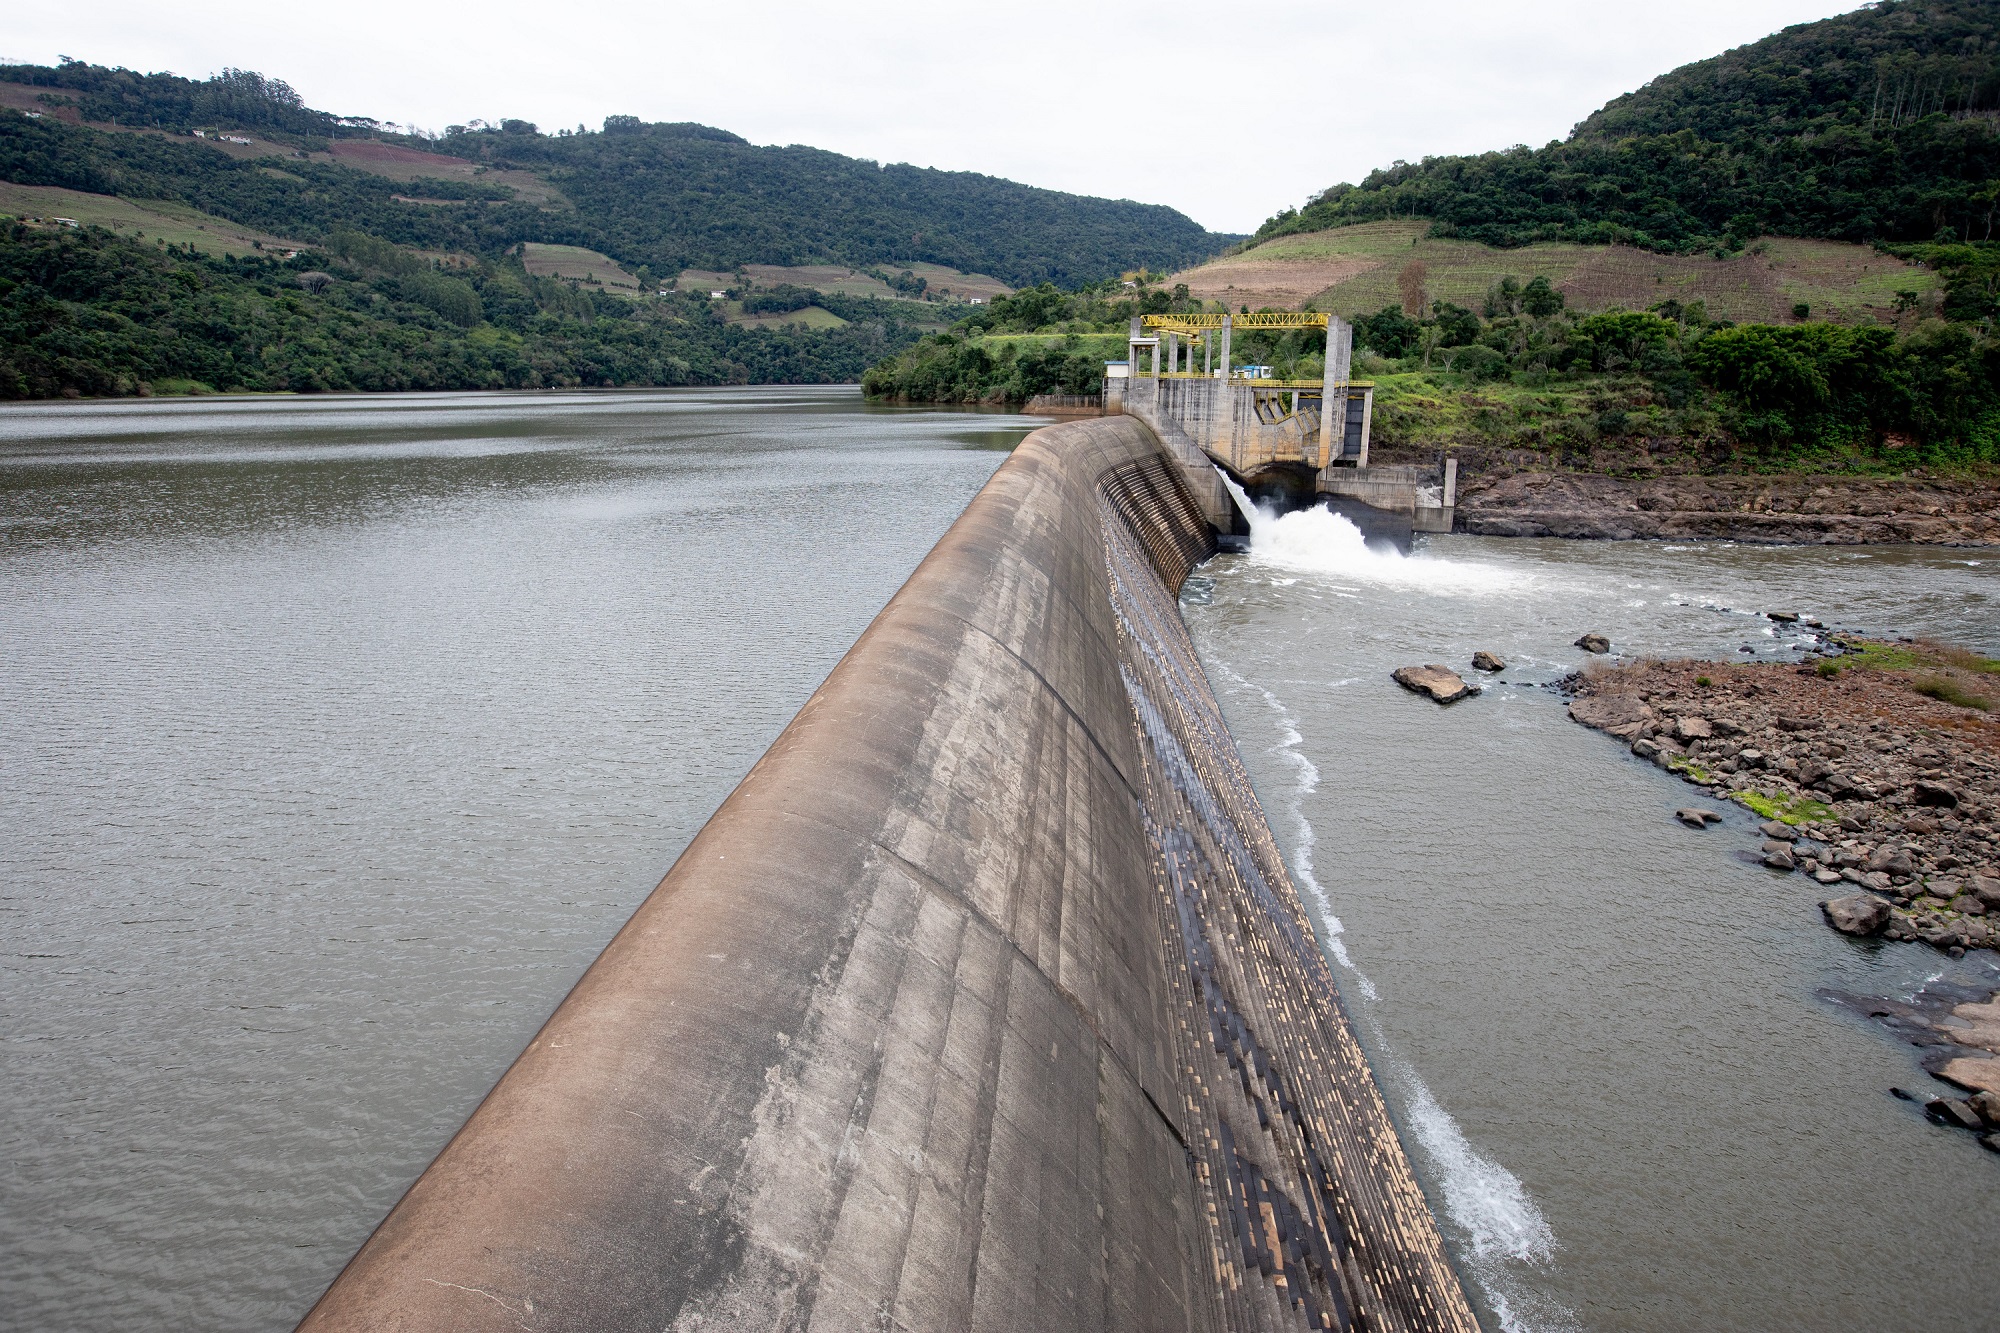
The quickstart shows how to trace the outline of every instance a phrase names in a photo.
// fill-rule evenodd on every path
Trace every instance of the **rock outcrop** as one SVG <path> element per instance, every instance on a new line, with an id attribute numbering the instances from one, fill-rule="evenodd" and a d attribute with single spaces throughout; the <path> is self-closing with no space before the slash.
<path id="1" fill-rule="evenodd" d="M 1626 741 L 1632 754 L 1765 815 L 1759 859 L 1773 871 L 1808 874 L 1821 886 L 1852 886 L 1828 900 L 1828 923 L 1848 934 L 1897 942 L 1918 941 L 1952 954 L 2000 945 L 2000 724 L 1985 714 L 1917 693 L 1908 674 L 1866 669 L 1825 674 L 1813 665 L 1677 662 L 1598 669 L 1574 679 L 1578 695 L 1568 706 L 1572 719 Z"/>
<path id="2" fill-rule="evenodd" d="M 1820 905 L 1830 924 L 1844 934 L 1860 937 L 1872 936 L 1881 932 L 1891 918 L 1890 904 L 1885 900 L 1870 894 L 1857 894 L 1824 902 Z"/>
<path id="3" fill-rule="evenodd" d="M 1671 476 L 1634 478 L 1575 473 L 1522 472 L 1468 480 L 1461 485 L 1456 511 L 1456 528 L 1473 535 L 1664 540 L 1729 540 L 1758 543 L 1807 544 L 1908 543 L 1966 545 L 2000 545 L 2000 488 L 1981 481 L 1901 480 L 1814 476 Z"/>
<path id="4" fill-rule="evenodd" d="M 1449 704 L 1479 691 L 1447 667 L 1437 664 L 1428 664 L 1423 666 L 1399 668 L 1392 673 L 1392 678 L 1405 689 L 1427 695 L 1440 704 Z"/>

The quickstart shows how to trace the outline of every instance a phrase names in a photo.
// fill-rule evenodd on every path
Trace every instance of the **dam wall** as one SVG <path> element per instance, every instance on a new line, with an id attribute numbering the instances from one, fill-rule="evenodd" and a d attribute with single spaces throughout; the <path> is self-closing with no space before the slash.
<path id="1" fill-rule="evenodd" d="M 1178 614 L 1176 590 L 1215 538 L 1183 467 L 1137 419 L 1113 416 L 1037 430 L 1009 458 L 687 849 L 463 1127 L 300 1325 L 316 1330 L 1473 1329 L 1477 1327 Z"/>

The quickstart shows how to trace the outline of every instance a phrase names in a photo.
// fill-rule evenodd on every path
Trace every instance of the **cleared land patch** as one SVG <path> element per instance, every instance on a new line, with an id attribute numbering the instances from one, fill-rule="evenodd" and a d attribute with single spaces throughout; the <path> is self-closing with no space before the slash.
<path id="1" fill-rule="evenodd" d="M 1015 289 L 988 275 L 962 272 L 946 266 L 911 262 L 880 265 L 881 270 L 908 273 L 927 280 L 929 292 L 961 299 L 979 299 L 989 301 L 1000 296 L 1010 295 Z"/>
<path id="2" fill-rule="evenodd" d="M 151 128 L 91 121 L 88 127 L 106 132 L 151 135 L 186 142 L 196 142 L 237 159 L 250 160 L 275 157 L 333 163 L 400 182 L 424 179 L 475 182 L 512 188 L 519 202 L 551 207 L 568 207 L 568 201 L 549 183 L 529 171 L 493 169 L 463 159 L 374 140 L 335 140 L 329 151 L 307 154 L 240 130 L 210 131 L 205 139 Z M 42 95 L 63 96 L 62 91 L 0 81 L 0 107 L 41 114 L 73 124 L 84 124 L 77 108 L 40 102 Z M 237 143 L 220 137 L 221 132 L 249 142 Z"/>
<path id="3" fill-rule="evenodd" d="M 1367 314 L 1400 302 L 1399 275 L 1412 260 L 1424 263 L 1427 296 L 1478 309 L 1491 285 L 1506 275 L 1524 281 L 1544 275 L 1562 291 L 1573 309 L 1588 312 L 1613 307 L 1643 309 L 1664 300 L 1705 301 L 1711 316 L 1743 322 L 1790 323 L 1794 304 L 1808 303 L 1814 317 L 1856 322 L 1891 318 L 1898 291 L 1930 292 L 1937 287 L 1936 274 L 1858 244 L 1768 237 L 1732 259 L 1661 255 L 1626 247 L 1543 244 L 1505 250 L 1469 241 L 1426 237 L 1427 221 L 1376 222 L 1288 237 L 1175 274 L 1168 282 L 1186 282 L 1192 295 L 1238 307 L 1295 307 L 1309 301 L 1343 315 Z"/>
<path id="4" fill-rule="evenodd" d="M 524 266 L 532 276 L 551 277 L 610 290 L 636 294 L 639 290 L 638 278 L 620 267 L 617 262 L 599 252 L 581 247 L 525 242 L 519 247 Z"/>
<path id="5" fill-rule="evenodd" d="M 142 202 L 106 195 L 0 181 L 0 213 L 51 223 L 59 217 L 108 228 L 124 238 L 163 242 L 171 247 L 191 244 L 199 251 L 211 255 L 284 254 L 304 246 L 173 202 L 150 200 Z"/>
<path id="6" fill-rule="evenodd" d="M 794 266 L 746 265 L 744 269 L 753 287 L 766 288 L 789 284 L 829 294 L 896 299 L 897 294 L 881 281 L 855 269 L 832 265 Z"/>
<path id="7" fill-rule="evenodd" d="M 742 288 L 747 277 L 749 289 L 768 289 L 789 284 L 826 294 L 897 300 L 908 299 L 869 272 L 841 265 L 745 265 L 742 278 L 731 272 L 689 269 L 678 274 L 678 291 L 705 292 Z M 987 275 L 963 273 L 947 266 L 917 263 L 886 263 L 875 267 L 875 272 L 894 273 L 909 272 L 928 281 L 930 293 L 964 299 L 990 300 L 1014 289 Z"/>
<path id="8" fill-rule="evenodd" d="M 730 301 L 727 322 L 741 326 L 773 329 L 797 324 L 809 329 L 822 330 L 844 327 L 850 322 L 818 306 L 809 306 L 795 311 L 749 315 L 743 314 L 739 303 Z"/>
<path id="9" fill-rule="evenodd" d="M 52 105 L 39 100 L 43 95 L 60 96 L 61 90 L 8 82 L 0 82 L 0 107 L 7 107 L 27 113 L 39 113 L 74 124 L 82 123 L 80 113 L 75 107 Z"/>
<path id="10" fill-rule="evenodd" d="M 328 153 L 314 155 L 315 159 L 328 161 L 398 181 L 429 179 L 472 182 L 513 188 L 519 201 L 536 205 L 561 206 L 567 202 L 557 189 L 530 172 L 519 170 L 495 170 L 466 160 L 374 140 L 336 140 Z"/>

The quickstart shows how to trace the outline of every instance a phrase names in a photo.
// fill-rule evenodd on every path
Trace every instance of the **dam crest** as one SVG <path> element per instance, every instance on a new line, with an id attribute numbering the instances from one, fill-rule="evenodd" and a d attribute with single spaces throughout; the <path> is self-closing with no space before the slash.
<path id="1" fill-rule="evenodd" d="M 1477 1325 L 1179 615 L 1177 590 L 1216 541 L 1198 471 L 1129 415 L 1042 429 L 1017 449 L 731 795 L 476 1111 L 305 1319 L 302 1329 L 1476 1329 Z"/>

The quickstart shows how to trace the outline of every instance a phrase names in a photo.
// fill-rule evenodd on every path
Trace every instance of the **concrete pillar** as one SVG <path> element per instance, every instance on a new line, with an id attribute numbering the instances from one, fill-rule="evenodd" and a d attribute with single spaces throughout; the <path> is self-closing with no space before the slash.
<path id="1" fill-rule="evenodd" d="M 1202 336 L 1203 358 L 1203 374 L 1206 378 L 1212 374 L 1212 359 L 1214 348 L 1214 339 L 1211 331 L 1204 331 Z"/>
<path id="2" fill-rule="evenodd" d="M 1219 365 L 1222 379 L 1227 382 L 1230 374 L 1231 362 L 1232 317 L 1225 314 L 1221 332 L 1221 344 L 1219 356 Z"/>
<path id="3" fill-rule="evenodd" d="M 1458 469 L 1458 460 L 1454 457 L 1448 457 L 1445 461 L 1442 503 L 1446 509 L 1451 509 L 1455 504 Z"/>
<path id="4" fill-rule="evenodd" d="M 1347 407 L 1347 385 L 1351 365 L 1352 325 L 1330 314 L 1327 318 L 1327 333 L 1322 398 L 1322 417 L 1320 437 L 1320 467 L 1324 468 L 1341 455 L 1344 448 Z"/>
<path id="5" fill-rule="evenodd" d="M 1321 402 L 1321 421 L 1319 445 L 1319 467 L 1323 470 L 1341 455 L 1344 445 L 1346 405 L 1345 385 L 1336 376 L 1336 340 L 1335 317 L 1328 316 L 1326 349 Z"/>

